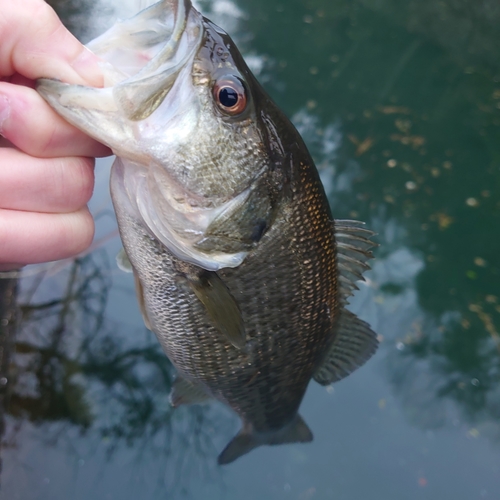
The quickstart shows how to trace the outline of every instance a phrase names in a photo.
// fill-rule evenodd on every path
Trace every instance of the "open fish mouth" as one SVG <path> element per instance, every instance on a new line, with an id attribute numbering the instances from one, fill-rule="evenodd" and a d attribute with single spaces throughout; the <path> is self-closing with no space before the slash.
<path id="1" fill-rule="evenodd" d="M 145 119 L 157 108 L 174 84 L 180 72 L 184 68 L 199 46 L 202 29 L 199 15 L 192 9 L 190 0 L 164 0 L 130 19 L 116 24 L 104 34 L 88 44 L 88 48 L 108 64 L 104 66 L 106 79 L 105 86 L 114 86 L 115 99 L 127 118 L 135 121 Z"/>
<path id="2" fill-rule="evenodd" d="M 89 43 L 87 47 L 102 60 L 104 88 L 97 88 L 66 84 L 60 81 L 42 78 L 38 82 L 37 91 L 67 120 L 97 139 L 111 147 L 117 155 L 138 160 L 144 147 L 132 147 L 135 141 L 134 123 L 146 120 L 160 107 L 184 70 L 190 71 L 192 62 L 202 42 L 203 32 L 203 18 L 192 6 L 190 0 L 163 0 L 128 19 L 117 23 L 106 32 Z M 122 149 L 123 140 L 127 141 L 127 153 Z M 157 131 L 157 127 L 148 122 L 148 127 Z M 168 117 L 162 116 L 161 122 L 164 126 Z"/>

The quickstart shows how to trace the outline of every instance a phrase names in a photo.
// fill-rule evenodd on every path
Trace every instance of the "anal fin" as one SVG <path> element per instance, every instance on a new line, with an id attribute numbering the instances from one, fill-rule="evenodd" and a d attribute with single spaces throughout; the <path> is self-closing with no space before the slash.
<path id="1" fill-rule="evenodd" d="M 317 369 L 313 376 L 314 380 L 322 385 L 328 385 L 334 382 L 341 380 L 361 366 L 374 354 L 378 346 L 378 342 L 377 337 L 368 324 L 360 319 L 355 314 L 342 307 L 338 322 L 335 328 L 333 340 L 321 364 Z"/>
<path id="2" fill-rule="evenodd" d="M 292 421 L 284 427 L 276 431 L 261 433 L 255 432 L 252 426 L 248 424 L 244 425 L 243 429 L 233 438 L 221 453 L 218 458 L 218 464 L 223 465 L 228 464 L 257 447 L 263 445 L 274 445 L 303 442 L 309 442 L 313 440 L 313 435 L 309 428 L 300 415 L 296 415 Z"/>
<path id="3" fill-rule="evenodd" d="M 170 403 L 174 408 L 182 405 L 199 404 L 209 401 L 210 397 L 203 389 L 200 385 L 190 382 L 182 377 L 178 376 L 173 383 L 169 398 Z"/>

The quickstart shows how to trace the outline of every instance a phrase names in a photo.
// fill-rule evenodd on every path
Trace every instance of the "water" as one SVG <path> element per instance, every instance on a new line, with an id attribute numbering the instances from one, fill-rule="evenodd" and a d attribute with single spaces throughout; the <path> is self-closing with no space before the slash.
<path id="1" fill-rule="evenodd" d="M 216 467 L 216 456 L 240 425 L 237 418 L 220 405 L 171 410 L 166 399 L 174 375 L 154 336 L 144 328 L 136 303 L 131 277 L 118 271 L 113 258 L 120 248 L 107 191 L 109 159 L 98 164 L 98 184 L 92 206 L 97 218 L 99 244 L 94 252 L 73 263 L 26 271 L 20 294 L 23 317 L 16 340 L 16 354 L 12 361 L 11 399 L 5 419 L 0 496 L 9 500 L 150 499 L 166 498 L 211 499 L 390 499 L 462 500 L 500 498 L 500 300 L 499 272 L 500 60 L 498 55 L 500 10 L 496 2 L 357 0 L 264 1 L 260 0 L 212 0 L 198 3 L 208 15 L 231 33 L 269 92 L 302 132 L 319 167 L 336 217 L 362 219 L 378 232 L 379 247 L 369 279 L 352 301 L 352 310 L 371 323 L 383 340 L 378 353 L 367 365 L 334 387 L 310 386 L 300 411 L 316 437 L 312 444 L 259 448 L 228 467 Z M 74 1 L 56 5 L 68 25 L 84 40 L 93 36 L 133 2 L 99 4 Z"/>

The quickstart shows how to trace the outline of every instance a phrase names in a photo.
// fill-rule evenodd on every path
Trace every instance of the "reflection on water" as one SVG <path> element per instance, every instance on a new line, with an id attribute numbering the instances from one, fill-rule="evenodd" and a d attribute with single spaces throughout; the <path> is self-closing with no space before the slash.
<path id="1" fill-rule="evenodd" d="M 280 2 L 257 1 L 199 1 L 202 7 L 232 32 L 278 104 L 291 116 L 308 143 L 320 169 L 336 217 L 363 219 L 379 233 L 380 248 L 367 284 L 361 286 L 352 306 L 384 339 L 375 360 L 327 393 L 312 385 L 301 412 L 315 432 L 316 442 L 302 448 L 265 449 L 225 473 L 214 467 L 216 452 L 234 432 L 238 422 L 218 405 L 171 410 L 167 401 L 172 372 L 154 337 L 142 328 L 131 284 L 110 263 L 120 244 L 115 241 L 63 271 L 38 283 L 34 277 L 22 282 L 22 324 L 16 337 L 17 353 L 13 359 L 17 374 L 6 422 L 3 483 L 11 498 L 59 500 L 97 492 L 95 498 L 156 498 L 167 490 L 203 498 L 220 498 L 224 490 L 230 498 L 388 498 L 496 498 L 500 497 L 498 445 L 500 434 L 500 299 L 499 270 L 500 64 L 498 57 L 498 5 L 494 2 L 430 2 L 293 0 Z M 75 1 L 56 4 L 80 35 L 90 39 L 98 23 L 87 24 L 88 7 Z M 91 9 L 107 7 L 108 16 L 117 16 L 116 5 L 94 2 Z M 123 487 L 119 467 L 126 467 L 130 476 Z M 45 487 L 37 497 L 29 491 Z"/>
<path id="2" fill-rule="evenodd" d="M 126 342 L 115 329 L 126 329 L 126 325 L 112 324 L 104 317 L 111 283 L 108 258 L 105 253 L 97 251 L 87 257 L 77 260 L 67 269 L 52 277 L 41 279 L 39 275 L 26 284 L 20 301 L 21 321 L 15 344 L 15 354 L 11 362 L 10 400 L 4 443 L 5 448 L 16 448 L 19 437 L 29 425 L 33 438 L 43 446 L 65 449 L 69 457 L 82 462 L 84 454 L 72 441 L 77 434 L 91 442 L 98 443 L 109 460 L 125 446 L 133 449 L 139 463 L 145 456 L 158 458 L 169 463 L 168 489 L 177 491 L 185 487 L 192 470 L 185 471 L 187 464 L 199 463 L 200 471 L 212 478 L 217 477 L 214 464 L 204 458 L 215 453 L 212 437 L 225 422 L 220 417 L 213 423 L 210 412 L 201 407 L 178 410 L 174 416 L 168 401 L 174 371 L 155 339 L 149 337 L 141 342 Z M 163 471 L 161 466 L 157 472 L 161 479 Z"/>

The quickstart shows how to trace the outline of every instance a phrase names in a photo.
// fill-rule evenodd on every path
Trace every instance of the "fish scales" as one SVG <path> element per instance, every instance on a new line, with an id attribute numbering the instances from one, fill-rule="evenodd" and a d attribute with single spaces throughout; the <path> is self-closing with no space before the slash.
<path id="1" fill-rule="evenodd" d="M 227 464 L 259 445 L 311 441 L 312 433 L 297 412 L 311 378 L 324 385 L 340 380 L 363 364 L 377 349 L 376 333 L 344 307 L 371 259 L 372 233 L 355 221 L 334 221 L 315 165 L 298 132 L 256 81 L 230 37 L 193 8 L 190 0 L 166 0 L 115 26 L 88 46 L 107 63 L 103 67 L 107 84 L 102 90 L 45 79 L 39 81 L 38 91 L 65 119 L 112 148 L 118 157 L 112 167 L 110 189 L 126 256 L 120 257 L 121 266 L 134 272 L 139 305 L 146 326 L 153 331 L 178 372 L 170 397 L 173 405 L 199 403 L 213 397 L 231 408 L 242 418 L 242 429 L 221 453 L 218 463 Z"/>
<path id="2" fill-rule="evenodd" d="M 334 247 L 332 223 L 324 206 L 325 196 L 312 168 L 304 164 L 298 166 L 300 182 L 292 188 L 295 192 L 291 201 L 283 206 L 284 217 L 267 232 L 258 248 L 238 268 L 223 270 L 220 274 L 240 305 L 248 340 L 247 349 L 240 350 L 230 345 L 210 323 L 207 313 L 186 284 L 179 280 L 175 265 L 176 259 L 148 234 L 137 220 L 119 220 L 119 227 L 134 227 L 135 231 L 123 233 L 122 238 L 125 248 L 134 249 L 134 267 L 143 284 L 146 304 L 155 305 L 148 313 L 166 353 L 187 379 L 202 383 L 216 398 L 225 402 L 262 432 L 282 427 L 295 415 L 313 371 L 330 338 L 337 306 L 336 273 L 332 251 Z M 270 257 L 276 262 L 272 266 L 263 265 Z M 130 213 L 131 209 L 125 207 L 116 214 Z M 114 200 L 122 200 L 118 194 Z"/>

